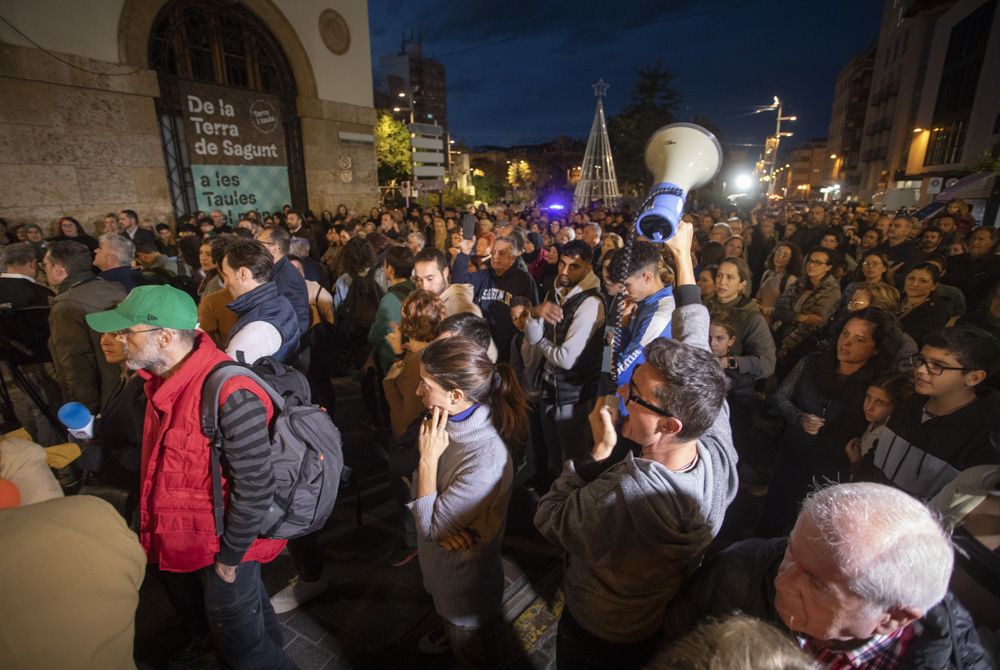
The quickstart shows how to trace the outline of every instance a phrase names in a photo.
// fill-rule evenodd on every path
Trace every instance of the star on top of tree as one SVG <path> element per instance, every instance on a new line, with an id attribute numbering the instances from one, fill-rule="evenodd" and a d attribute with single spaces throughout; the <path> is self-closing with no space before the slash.
<path id="1" fill-rule="evenodd" d="M 609 88 L 609 85 L 604 82 L 602 77 L 598 82 L 592 85 L 594 92 L 595 97 L 605 97 L 607 89 Z"/>

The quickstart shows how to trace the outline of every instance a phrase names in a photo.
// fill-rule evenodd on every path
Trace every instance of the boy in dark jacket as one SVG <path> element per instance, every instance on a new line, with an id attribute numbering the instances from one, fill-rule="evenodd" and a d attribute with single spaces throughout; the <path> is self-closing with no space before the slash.
<path id="1" fill-rule="evenodd" d="M 909 357 L 914 369 L 914 388 L 917 395 L 895 408 L 862 465 L 862 473 L 865 478 L 885 481 L 913 495 L 929 499 L 962 471 L 972 466 L 1000 462 L 997 439 L 1000 435 L 1000 394 L 982 386 L 982 382 L 1000 368 L 1000 345 L 992 335 L 979 328 L 963 326 L 941 330 L 926 337 L 920 353 Z"/>

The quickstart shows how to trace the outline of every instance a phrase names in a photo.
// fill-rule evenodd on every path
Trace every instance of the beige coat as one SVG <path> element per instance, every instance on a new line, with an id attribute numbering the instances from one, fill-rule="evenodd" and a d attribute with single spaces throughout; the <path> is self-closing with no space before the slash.
<path id="1" fill-rule="evenodd" d="M 63 496 L 63 492 L 47 463 L 45 451 L 41 446 L 33 442 L 3 435 L 0 439 L 0 478 L 9 480 L 17 486 L 20 493 L 22 506 L 36 503 Z"/>
<path id="2" fill-rule="evenodd" d="M 103 670 L 134 669 L 133 652 L 135 614 L 146 562 L 145 555 L 135 535 L 128 529 L 123 519 L 107 502 L 91 496 L 76 495 L 0 511 L 0 536 L 3 540 L 0 563 L 3 585 L 0 589 L 0 668 L 18 669 Z"/>

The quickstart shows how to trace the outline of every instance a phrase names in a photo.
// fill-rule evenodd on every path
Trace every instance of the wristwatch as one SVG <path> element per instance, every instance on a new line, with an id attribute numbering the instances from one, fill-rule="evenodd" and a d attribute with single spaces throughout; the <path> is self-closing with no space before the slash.
<path id="1" fill-rule="evenodd" d="M 730 355 L 727 360 L 727 369 L 737 369 L 738 365 L 736 357 Z"/>

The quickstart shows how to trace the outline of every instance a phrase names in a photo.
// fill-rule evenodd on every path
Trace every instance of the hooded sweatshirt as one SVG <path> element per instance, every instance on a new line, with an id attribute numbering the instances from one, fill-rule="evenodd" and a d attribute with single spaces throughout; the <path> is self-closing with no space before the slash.
<path id="1" fill-rule="evenodd" d="M 589 633 L 612 643 L 627 644 L 643 641 L 662 628 L 666 606 L 686 578 L 698 567 L 706 550 L 721 527 L 726 509 L 737 493 L 736 455 L 731 436 L 728 408 L 724 403 L 711 427 L 697 442 L 698 461 L 692 469 L 678 473 L 654 461 L 635 457 L 632 453 L 588 483 L 578 471 L 576 462 L 569 460 L 550 490 L 540 501 L 533 521 L 542 535 L 565 550 L 564 590 L 566 603 L 574 619 Z M 683 291 L 678 291 L 680 306 L 672 313 L 676 331 L 684 343 L 707 350 L 709 315 L 701 304 L 684 304 Z M 699 300 L 696 286 L 692 300 Z"/>
<path id="2" fill-rule="evenodd" d="M 514 266 L 500 276 L 491 268 L 470 273 L 468 269 L 469 257 L 459 252 L 453 262 L 451 273 L 454 280 L 460 283 L 467 282 L 472 285 L 476 303 L 482 311 L 483 316 L 488 323 L 499 353 L 499 361 L 508 363 L 510 356 L 510 346 L 516 330 L 510 317 L 510 302 L 515 297 L 526 297 L 533 305 L 538 303 L 538 289 L 534 280 L 526 271 Z"/>
<path id="3" fill-rule="evenodd" d="M 918 396 L 898 405 L 876 438 L 874 449 L 866 456 L 863 467 L 870 478 L 887 480 L 893 485 L 915 496 L 927 499 L 933 497 L 962 471 L 973 466 L 1000 463 L 1000 393 L 986 388 L 977 391 L 976 401 L 948 415 L 922 420 L 926 398 Z"/>

